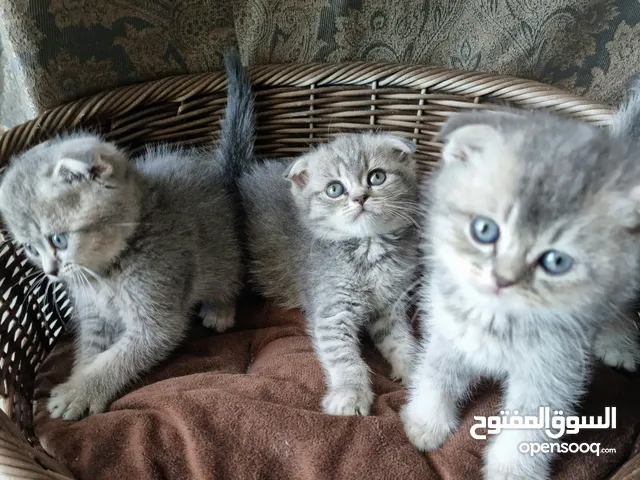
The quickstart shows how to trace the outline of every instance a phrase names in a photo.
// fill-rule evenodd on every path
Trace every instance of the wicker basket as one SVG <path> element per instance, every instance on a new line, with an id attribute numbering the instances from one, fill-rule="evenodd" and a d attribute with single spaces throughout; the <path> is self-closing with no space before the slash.
<path id="1" fill-rule="evenodd" d="M 442 122 L 454 111 L 484 108 L 499 109 L 503 102 L 530 109 L 546 109 L 598 125 L 607 125 L 611 115 L 610 108 L 533 81 L 488 74 L 455 71 L 423 66 L 373 63 L 265 66 L 253 68 L 251 74 L 257 96 L 259 137 L 256 148 L 259 153 L 275 157 L 290 156 L 307 150 L 310 145 L 344 131 L 385 130 L 409 137 L 417 143 L 420 170 L 426 174 L 438 159 L 440 146 L 433 138 Z M 0 136 L 0 166 L 4 167 L 11 156 L 63 131 L 80 127 L 97 131 L 134 153 L 150 143 L 161 142 L 195 144 L 210 142 L 218 129 L 225 105 L 226 80 L 222 72 L 174 77 L 109 91 L 56 108 Z M 5 414 L 0 411 L 0 478 L 59 479 L 73 478 L 68 470 L 46 455 L 34 435 L 32 400 L 35 375 L 39 366 L 66 326 L 68 301 L 63 291 L 50 292 L 30 291 L 28 276 L 31 270 L 24 257 L 8 242 L 0 245 L 0 394 L 5 400 Z M 617 480 L 634 478 L 640 471 L 639 455 L 613 477 Z"/>

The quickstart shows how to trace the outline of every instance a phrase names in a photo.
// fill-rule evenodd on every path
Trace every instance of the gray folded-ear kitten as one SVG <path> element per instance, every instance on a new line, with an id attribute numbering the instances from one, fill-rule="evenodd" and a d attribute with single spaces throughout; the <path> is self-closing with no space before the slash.
<path id="1" fill-rule="evenodd" d="M 241 288 L 244 274 L 238 236 L 238 195 L 233 178 L 251 158 L 254 133 L 250 86 L 237 56 L 228 56 L 229 96 L 219 149 L 198 151 L 163 148 L 150 151 L 142 158 L 132 162 L 122 150 L 94 135 L 78 134 L 52 139 L 14 158 L 0 186 L 0 212 L 13 239 L 24 247 L 30 261 L 44 270 L 42 276 L 66 284 L 74 302 L 73 322 L 77 332 L 76 360 L 70 379 L 52 390 L 48 406 L 51 416 L 72 419 L 104 411 L 115 396 L 139 376 L 165 358 L 182 340 L 192 311 L 199 303 L 205 324 L 221 331 L 234 324 L 235 302 Z"/>
<path id="2" fill-rule="evenodd" d="M 302 307 L 309 321 L 315 348 L 325 370 L 328 390 L 322 405 L 326 413 L 341 415 L 368 414 L 373 400 L 368 367 L 361 356 L 359 334 L 366 330 L 380 351 L 391 364 L 393 377 L 400 380 L 407 377 L 415 342 L 406 313 L 407 294 L 416 278 L 418 259 L 417 207 L 419 189 L 413 154 L 415 146 L 407 140 L 386 134 L 353 134 L 341 136 L 288 164 L 280 161 L 266 161 L 242 177 L 240 185 L 248 220 L 249 249 L 251 253 L 250 277 L 259 292 L 287 307 Z"/>
<path id="3" fill-rule="evenodd" d="M 421 450 L 438 449 L 459 426 L 461 404 L 467 397 L 473 378 L 487 375 L 504 382 L 503 410 L 536 417 L 541 406 L 573 415 L 587 385 L 595 357 L 609 365 L 634 370 L 639 357 L 636 304 L 640 273 L 640 166 L 638 145 L 615 138 L 606 130 L 541 113 L 501 114 L 482 112 L 455 115 L 442 127 L 441 136 L 445 141 L 441 166 L 425 186 L 428 199 L 423 232 L 424 261 L 428 274 L 420 296 L 426 335 L 416 370 L 410 382 L 409 400 L 401 415 L 410 441 Z M 504 430 L 488 442 L 485 458 L 485 479 L 549 479 L 553 454 L 524 455 L 517 447 L 524 442 L 555 443 L 542 429 Z"/>

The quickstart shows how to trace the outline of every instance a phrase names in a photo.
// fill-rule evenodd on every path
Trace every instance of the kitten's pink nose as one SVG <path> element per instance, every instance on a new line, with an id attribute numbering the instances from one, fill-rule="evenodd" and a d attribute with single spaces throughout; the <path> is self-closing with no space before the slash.
<path id="1" fill-rule="evenodd" d="M 353 201 L 359 203 L 362 207 L 368 198 L 369 198 L 368 195 L 361 195 L 353 199 Z"/>
<path id="2" fill-rule="evenodd" d="M 508 279 L 500 276 L 494 272 L 493 271 L 493 276 L 496 286 L 497 289 L 500 289 L 507 288 L 516 284 L 515 280 Z"/>

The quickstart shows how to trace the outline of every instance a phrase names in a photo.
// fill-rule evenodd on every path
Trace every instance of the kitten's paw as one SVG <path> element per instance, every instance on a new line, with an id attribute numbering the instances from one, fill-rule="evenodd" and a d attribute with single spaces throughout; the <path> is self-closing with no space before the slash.
<path id="1" fill-rule="evenodd" d="M 392 364 L 390 378 L 394 381 L 399 382 L 404 385 L 407 386 L 411 377 L 410 374 L 410 368 L 407 362 L 397 362 Z"/>
<path id="2" fill-rule="evenodd" d="M 107 409 L 109 402 L 99 395 L 91 395 L 88 389 L 80 385 L 75 382 L 69 381 L 54 388 L 47 403 L 47 408 L 50 414 L 51 418 L 62 418 L 66 420 L 77 420 L 85 416 L 87 412 L 91 415 L 103 412 Z"/>
<path id="3" fill-rule="evenodd" d="M 370 409 L 373 402 L 373 393 L 369 390 L 361 390 L 353 388 L 343 388 L 328 392 L 324 398 L 322 404 L 323 410 L 326 414 L 352 416 L 354 415 L 365 416 L 369 415 Z"/>
<path id="4" fill-rule="evenodd" d="M 638 359 L 640 355 L 637 346 L 626 342 L 619 342 L 615 343 L 606 338 L 602 339 L 598 339 L 595 344 L 595 355 L 606 365 L 615 368 L 621 368 L 631 372 L 636 372 Z"/>
<path id="5" fill-rule="evenodd" d="M 204 326 L 220 333 L 225 331 L 234 326 L 235 320 L 235 307 L 213 308 L 206 307 L 202 313 Z"/>
<path id="6" fill-rule="evenodd" d="M 418 408 L 413 408 L 409 405 L 402 409 L 400 415 L 404 425 L 405 432 L 410 442 L 419 450 L 423 452 L 428 451 L 435 450 L 441 447 L 455 431 L 458 426 L 458 422 L 453 419 L 447 419 L 444 413 L 442 416 L 436 415 L 431 418 Z"/>
<path id="7" fill-rule="evenodd" d="M 390 375 L 390 379 L 395 382 L 399 382 L 400 383 L 405 384 L 405 375 L 403 371 L 395 368 L 392 368 Z"/>

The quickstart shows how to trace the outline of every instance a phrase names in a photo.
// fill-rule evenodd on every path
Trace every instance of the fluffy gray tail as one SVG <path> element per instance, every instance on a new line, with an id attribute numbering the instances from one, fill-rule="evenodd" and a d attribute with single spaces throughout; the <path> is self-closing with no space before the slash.
<path id="1" fill-rule="evenodd" d="M 630 87 L 626 98 L 620 106 L 612 119 L 611 132 L 618 137 L 625 137 L 640 138 L 640 75 L 635 75 L 630 82 Z"/>
<path id="2" fill-rule="evenodd" d="M 221 127 L 218 147 L 222 159 L 227 166 L 227 179 L 234 184 L 232 188 L 236 189 L 236 181 L 250 165 L 254 153 L 253 149 L 256 134 L 254 104 L 253 95 L 249 78 L 243 66 L 237 49 L 233 48 L 226 52 L 224 59 L 228 85 L 226 112 Z"/>

